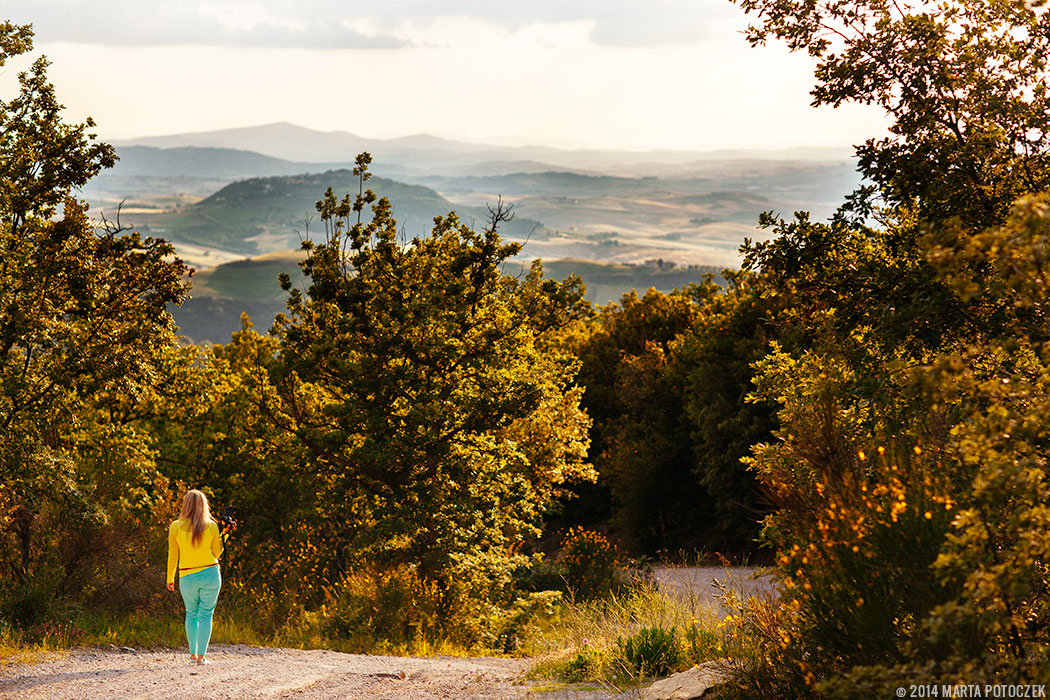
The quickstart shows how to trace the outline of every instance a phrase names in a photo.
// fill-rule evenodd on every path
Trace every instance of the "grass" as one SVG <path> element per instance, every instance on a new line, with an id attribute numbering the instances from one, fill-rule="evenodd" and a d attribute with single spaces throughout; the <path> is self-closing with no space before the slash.
<path id="1" fill-rule="evenodd" d="M 723 654 L 716 610 L 694 593 L 676 594 L 661 593 L 653 584 L 625 588 L 602 599 L 564 602 L 554 617 L 543 621 L 527 641 L 524 653 L 536 659 L 527 676 L 533 680 L 557 680 L 571 683 L 594 682 L 619 688 L 634 687 L 647 680 L 624 656 L 625 641 L 644 629 L 675 630 L 682 653 L 678 670 Z"/>

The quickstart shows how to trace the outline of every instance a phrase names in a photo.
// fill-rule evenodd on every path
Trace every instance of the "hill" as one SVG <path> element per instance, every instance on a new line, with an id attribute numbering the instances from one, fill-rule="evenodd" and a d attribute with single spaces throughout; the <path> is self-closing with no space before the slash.
<path id="1" fill-rule="evenodd" d="M 737 266 L 741 240 L 765 235 L 754 227 L 761 212 L 771 210 L 785 216 L 802 209 L 823 220 L 860 183 L 853 162 L 825 149 L 770 152 L 765 159 L 749 152 L 622 152 L 541 148 L 506 148 L 454 142 L 423 135 L 387 140 L 368 140 L 343 132 L 317 132 L 286 123 L 251 128 L 155 137 L 118 146 L 118 167 L 96 178 L 84 191 L 92 205 L 112 216 L 117 202 L 125 202 L 122 221 L 173 241 L 180 255 L 195 265 L 206 266 L 260 253 L 297 247 L 301 236 L 321 233 L 313 205 L 330 185 L 340 196 L 358 185 L 348 169 L 320 161 L 349 160 L 362 148 L 373 151 L 376 177 L 370 184 L 395 204 L 395 214 L 409 237 L 429 230 L 433 216 L 454 210 L 475 227 L 487 218 L 486 206 L 501 197 L 515 206 L 516 219 L 502 231 L 509 238 L 529 242 L 529 255 L 547 260 L 569 258 L 626 264 L 661 258 L 684 265 Z"/>
<path id="2" fill-rule="evenodd" d="M 302 164 L 268 156 L 256 152 L 227 148 L 183 147 L 175 148 L 160 148 L 144 146 L 125 146 L 117 149 L 118 162 L 113 171 L 103 171 L 124 176 L 164 176 L 173 177 L 228 178 L 233 179 L 264 175 L 290 175 L 310 171 L 309 167 Z"/>
<path id="3" fill-rule="evenodd" d="M 178 243 L 186 243 L 248 255 L 297 247 L 302 236 L 315 235 L 321 231 L 314 205 L 330 186 L 339 197 L 358 190 L 358 181 L 351 171 L 343 169 L 318 173 L 246 179 L 229 184 L 213 194 L 191 205 L 158 212 L 139 210 L 135 222 L 146 234 L 162 236 Z M 409 238 L 428 231 L 434 217 L 456 209 L 468 220 L 488 216 L 482 207 L 458 207 L 429 188 L 377 177 L 369 181 L 370 187 L 394 203 L 394 214 Z M 514 223 L 507 235 L 526 232 L 537 223 L 523 220 Z"/>
<path id="4" fill-rule="evenodd" d="M 670 176 L 679 171 L 686 172 L 698 163 L 745 159 L 791 161 L 843 162 L 852 160 L 851 149 L 817 148 L 796 148 L 771 151 L 750 150 L 686 151 L 667 150 L 629 151 L 609 149 L 566 149 L 538 146 L 507 147 L 455 141 L 424 134 L 391 139 L 374 139 L 362 137 L 346 131 L 317 131 L 286 122 L 222 130 L 144 137 L 113 142 L 118 147 L 136 145 L 166 148 L 191 146 L 229 148 L 251 151 L 295 162 L 348 163 L 360 152 L 369 151 L 378 163 L 388 163 L 422 172 L 438 173 L 488 162 L 529 161 L 544 163 L 557 169 L 582 170 L 635 177 L 646 175 Z"/>

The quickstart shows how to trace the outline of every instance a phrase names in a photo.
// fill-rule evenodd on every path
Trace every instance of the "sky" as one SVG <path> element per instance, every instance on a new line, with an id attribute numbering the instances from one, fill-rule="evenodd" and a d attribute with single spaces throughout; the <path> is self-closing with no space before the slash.
<path id="1" fill-rule="evenodd" d="M 751 49 L 742 35 L 748 18 L 726 0 L 322 0 L 5 0 L 0 20 L 34 24 L 36 52 L 51 59 L 50 77 L 70 120 L 94 117 L 101 137 L 115 139 L 287 122 L 322 131 L 347 131 L 368 138 L 391 138 L 423 133 L 474 143 L 632 149 L 706 150 L 728 148 L 846 147 L 885 133 L 886 119 L 875 109 L 857 106 L 811 108 L 812 59 L 775 45 Z M 32 58 L 20 57 L 0 69 L 0 100 L 13 94 L 15 76 Z"/>

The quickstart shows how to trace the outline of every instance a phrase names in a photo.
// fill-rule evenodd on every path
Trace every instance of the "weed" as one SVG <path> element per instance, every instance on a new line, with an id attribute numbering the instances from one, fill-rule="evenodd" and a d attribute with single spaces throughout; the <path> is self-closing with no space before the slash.
<path id="1" fill-rule="evenodd" d="M 652 628 L 643 628 L 626 638 L 617 638 L 617 649 L 627 671 L 642 677 L 665 675 L 679 669 L 682 663 L 683 656 L 681 645 L 675 628 L 666 629 L 656 627 Z"/>

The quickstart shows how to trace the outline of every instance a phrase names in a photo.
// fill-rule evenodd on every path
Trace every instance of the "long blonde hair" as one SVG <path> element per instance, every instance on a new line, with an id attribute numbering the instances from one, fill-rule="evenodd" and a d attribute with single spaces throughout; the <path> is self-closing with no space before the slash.
<path id="1" fill-rule="evenodd" d="M 208 524 L 212 522 L 209 503 L 205 494 L 198 490 L 194 489 L 187 492 L 184 497 L 179 517 L 180 520 L 188 520 L 192 534 L 191 541 L 194 547 L 199 545 L 203 537 L 204 532 Z"/>

